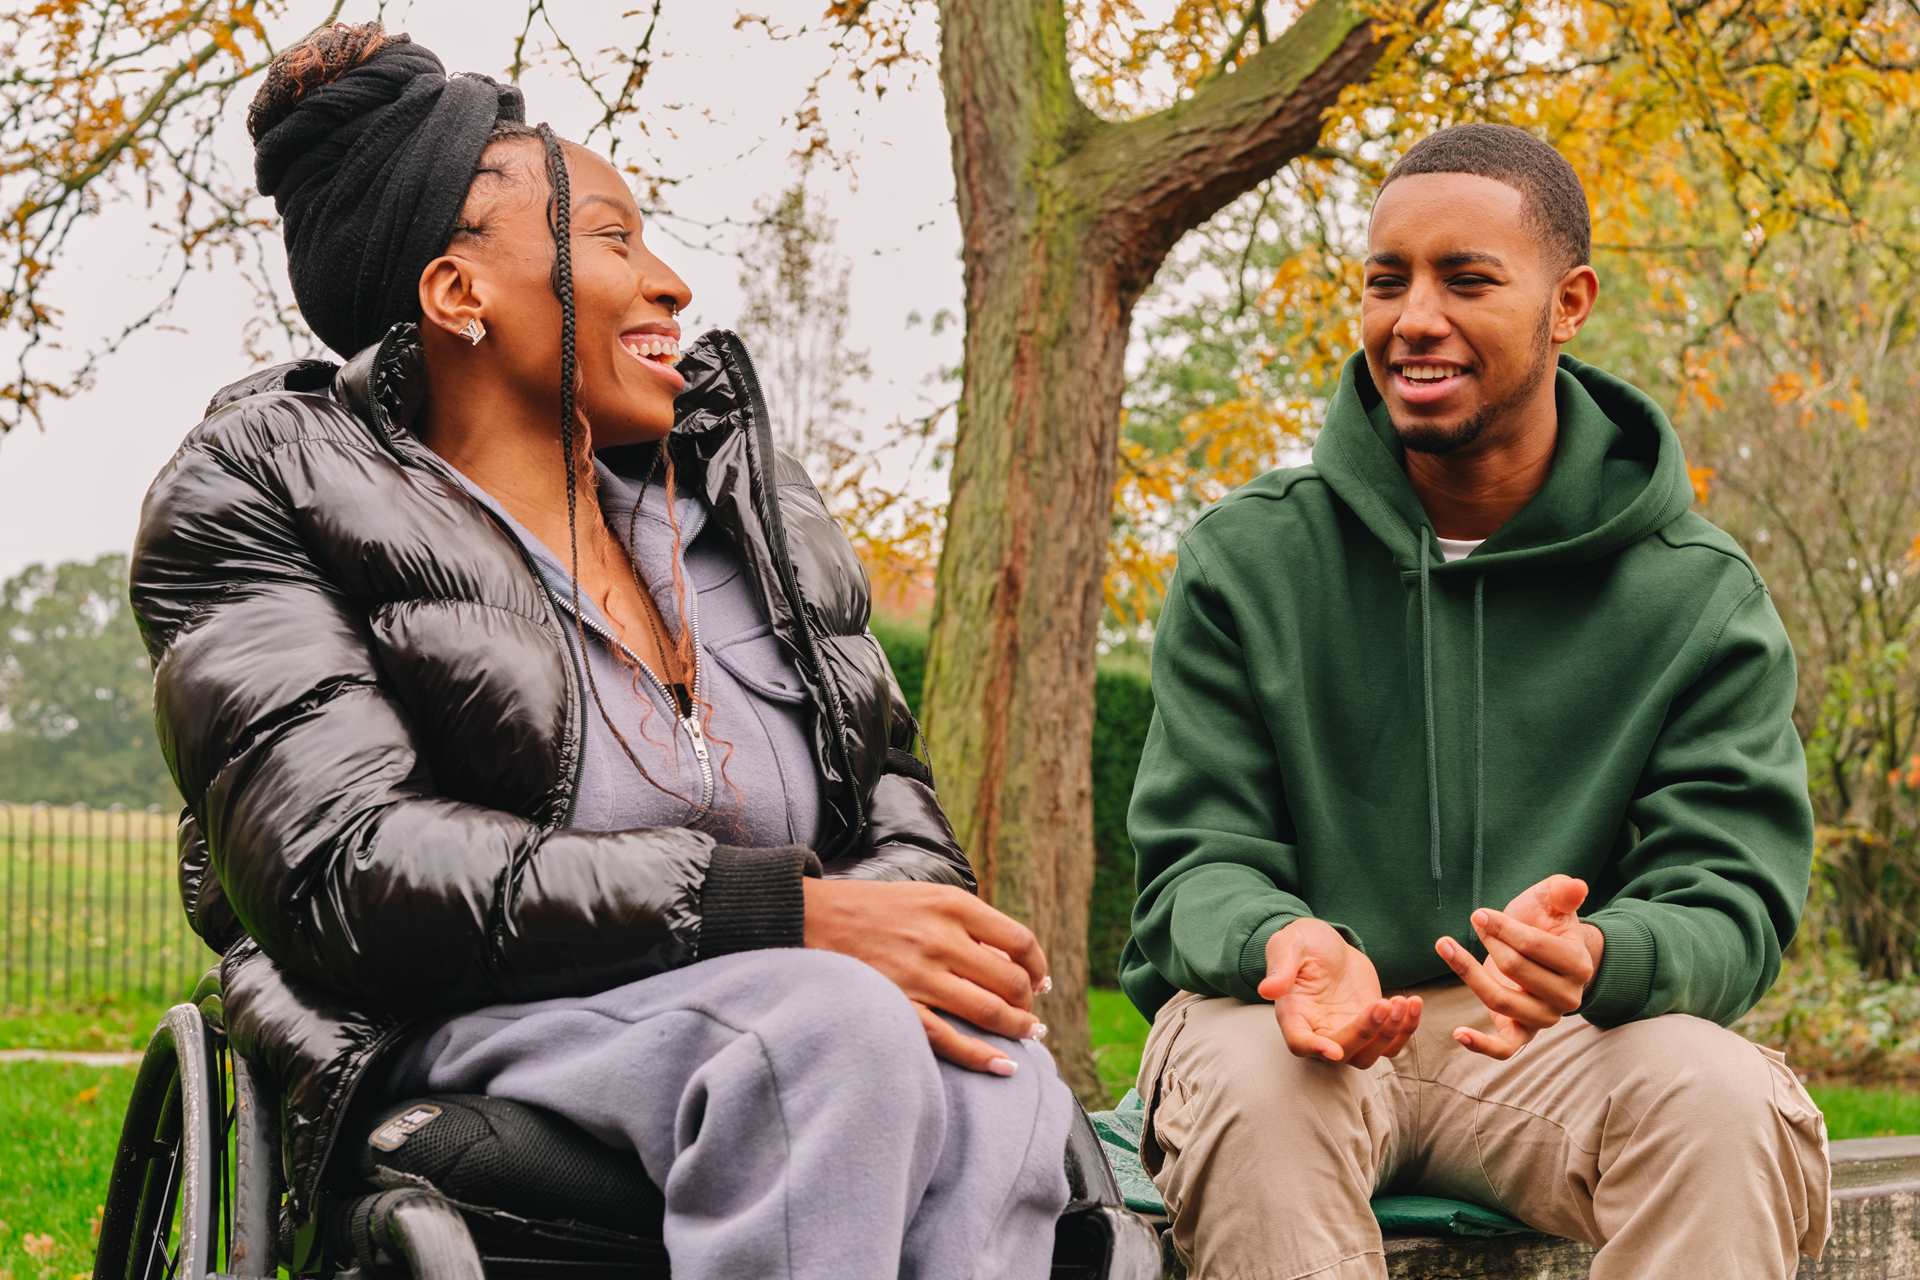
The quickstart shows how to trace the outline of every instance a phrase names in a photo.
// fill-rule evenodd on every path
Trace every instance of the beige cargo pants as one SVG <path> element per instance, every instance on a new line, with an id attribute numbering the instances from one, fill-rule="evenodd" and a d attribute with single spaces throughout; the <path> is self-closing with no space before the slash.
<path id="1" fill-rule="evenodd" d="M 1420 1029 L 1399 1055 L 1364 1070 L 1291 1056 L 1269 1005 L 1181 993 L 1159 1012 L 1148 1040 L 1137 1087 L 1148 1102 L 1142 1159 L 1170 1207 L 1174 1239 L 1195 1280 L 1384 1280 L 1383 1242 L 1368 1202 L 1377 1191 L 1430 1193 L 1498 1208 L 1544 1232 L 1596 1245 L 1593 1280 L 1784 1280 L 1795 1273 L 1797 1254 L 1819 1255 L 1829 1230 L 1829 1172 L 1824 1119 L 1781 1056 L 1703 1019 L 1673 1014 L 1602 1031 L 1576 1016 L 1563 1019 L 1504 1063 L 1467 1051 L 1449 1038 L 1456 1025 L 1489 1027 L 1484 1009 L 1465 986 L 1451 980 L 1413 989 L 1426 1001 Z"/>

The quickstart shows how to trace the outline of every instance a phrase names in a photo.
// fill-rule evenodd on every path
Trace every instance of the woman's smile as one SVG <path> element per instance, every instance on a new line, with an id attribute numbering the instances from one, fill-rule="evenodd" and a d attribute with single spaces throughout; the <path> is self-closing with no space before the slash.
<path id="1" fill-rule="evenodd" d="M 619 335 L 618 343 L 627 356 L 641 365 L 675 394 L 684 389 L 686 379 L 673 367 L 680 358 L 678 327 L 669 328 L 649 325 L 629 330 Z"/>

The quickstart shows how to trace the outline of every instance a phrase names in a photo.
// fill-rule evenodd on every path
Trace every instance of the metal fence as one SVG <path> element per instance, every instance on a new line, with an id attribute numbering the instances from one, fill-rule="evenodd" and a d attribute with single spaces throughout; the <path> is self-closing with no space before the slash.
<path id="1" fill-rule="evenodd" d="M 179 997 L 216 957 L 189 928 L 177 895 L 173 818 L 157 809 L 0 804 L 0 1009 L 29 1010 L 104 998 L 168 1001 Z"/>

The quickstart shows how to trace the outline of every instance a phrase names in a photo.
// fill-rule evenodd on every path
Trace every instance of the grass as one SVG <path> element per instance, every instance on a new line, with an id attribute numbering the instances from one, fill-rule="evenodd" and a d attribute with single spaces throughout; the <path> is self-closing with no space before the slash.
<path id="1" fill-rule="evenodd" d="M 121 1120 L 135 1075 L 134 1068 L 95 1068 L 48 1062 L 0 1063 L 0 1146 L 7 1172 L 0 1180 L 0 1276 L 21 1280 L 62 1280 L 91 1273 L 94 1235 Z"/>
<path id="2" fill-rule="evenodd" d="M 160 1003 L 188 988 L 213 957 L 191 932 L 179 905 L 172 822 L 158 814 L 39 806 L 0 805 L 0 1017 L 72 1008 L 114 994 L 126 1005 Z M 14 1043 L 9 1035 L 0 1034 L 0 1043 Z"/>
<path id="3" fill-rule="evenodd" d="M 0 1184 L 0 1280 L 73 1280 L 90 1272 L 94 1233 L 122 1115 L 135 1073 L 133 1067 L 89 1067 L 47 1062 L 0 1062 Z M 75 1010 L 33 1015 L 0 1014 L 0 1048 L 124 1049 L 143 1045 L 162 1005 L 103 1001 Z M 1832 1139 L 1920 1133 L 1920 1091 L 1814 1083 L 1809 1090 L 1826 1115 Z M 1116 1099 L 1131 1086 L 1148 1027 L 1120 992 L 1097 989 L 1090 994 L 1089 1012 L 1096 1063 L 1109 1098 Z"/>

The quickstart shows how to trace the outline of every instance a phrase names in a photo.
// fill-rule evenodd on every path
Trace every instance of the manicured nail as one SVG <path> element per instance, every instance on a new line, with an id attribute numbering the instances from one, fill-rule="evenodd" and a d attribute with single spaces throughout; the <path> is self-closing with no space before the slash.
<path id="1" fill-rule="evenodd" d="M 994 1074 L 1003 1077 L 1011 1077 L 1018 1071 L 1018 1064 L 1009 1058 L 998 1057 L 991 1060 L 988 1065 L 988 1070 Z"/>
<path id="2" fill-rule="evenodd" d="M 1052 990 L 1053 986 L 1052 980 L 1050 975 L 1044 975 L 1036 989 L 1036 994 L 1041 995 L 1046 995 Z"/>
<path id="3" fill-rule="evenodd" d="M 1044 1022 L 1036 1022 L 1027 1034 L 1026 1038 L 1036 1041 L 1044 1041 L 1050 1030 Z"/>

